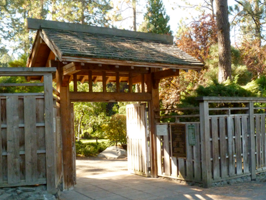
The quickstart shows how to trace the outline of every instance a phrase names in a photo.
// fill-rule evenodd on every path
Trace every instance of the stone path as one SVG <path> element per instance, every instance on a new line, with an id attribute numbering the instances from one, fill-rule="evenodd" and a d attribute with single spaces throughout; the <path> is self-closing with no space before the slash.
<path id="1" fill-rule="evenodd" d="M 63 192 L 60 197 L 61 200 L 127 200 L 131 199 L 148 200 L 159 200 L 163 199 L 172 200 L 217 200 L 221 199 L 226 200 L 261 200 L 266 199 L 266 183 L 250 182 L 242 183 L 220 187 L 215 187 L 206 189 L 201 187 L 184 185 L 175 181 L 170 181 L 162 179 L 145 178 L 140 176 L 132 175 L 127 172 L 127 162 L 124 160 L 116 160 L 86 159 L 81 160 L 77 160 L 77 184 L 73 190 Z"/>

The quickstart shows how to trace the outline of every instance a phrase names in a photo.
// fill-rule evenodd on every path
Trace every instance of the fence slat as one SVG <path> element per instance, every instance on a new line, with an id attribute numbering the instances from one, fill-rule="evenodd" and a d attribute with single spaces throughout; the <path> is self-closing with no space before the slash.
<path id="1" fill-rule="evenodd" d="M 3 149 L 2 144 L 2 133 L 1 126 L 2 122 L 1 117 L 2 119 L 1 114 L 1 102 L 2 104 L 1 100 L 2 101 L 0 98 L 0 185 L 3 181 L 3 171 L 2 167 L 3 169 L 3 165 L 2 152 L 3 152 L 2 149 Z"/>
<path id="2" fill-rule="evenodd" d="M 228 163 L 226 158 L 227 150 L 227 145 L 225 129 L 225 117 L 220 117 L 219 120 L 219 124 L 220 140 L 220 149 L 221 165 L 221 177 L 224 178 L 228 176 Z"/>
<path id="3" fill-rule="evenodd" d="M 256 147 L 257 157 L 256 161 L 257 161 L 256 167 L 259 168 L 261 167 L 261 148 L 260 141 L 261 143 L 260 136 L 261 132 L 260 131 L 260 116 L 258 115 L 255 116 L 256 122 L 255 121 L 256 125 Z"/>
<path id="4" fill-rule="evenodd" d="M 161 149 L 161 145 L 160 136 L 155 137 L 157 138 L 157 163 L 158 171 L 158 175 L 162 175 L 162 160 Z"/>
<path id="5" fill-rule="evenodd" d="M 265 115 L 261 115 L 261 131 L 262 137 L 261 135 L 262 149 L 262 163 L 265 168 L 266 164 L 266 152 L 265 137 Z"/>
<path id="6" fill-rule="evenodd" d="M 200 181 L 201 179 L 201 164 L 200 157 L 201 153 L 200 146 L 200 129 L 199 124 L 196 124 L 196 130 L 195 134 L 196 138 L 196 144 L 193 148 L 194 162 L 194 177 L 196 181 Z"/>
<path id="7" fill-rule="evenodd" d="M 177 177 L 178 173 L 177 175 L 178 172 L 177 167 L 177 158 L 175 157 L 171 157 L 171 167 L 172 171 L 171 169 L 172 173 L 171 176 L 176 177 Z"/>
<path id="8" fill-rule="evenodd" d="M 178 158 L 178 162 L 179 176 L 177 176 L 181 179 L 184 179 L 185 177 L 185 168 L 184 159 L 182 158 Z"/>
<path id="9" fill-rule="evenodd" d="M 170 155 L 169 142 L 169 138 L 168 136 L 170 135 L 167 135 L 163 137 L 164 139 L 164 144 L 163 142 L 164 146 L 164 168 L 165 174 L 166 176 L 170 176 Z"/>
<path id="10" fill-rule="evenodd" d="M 236 154 L 237 170 L 237 175 L 242 174 L 242 165 L 241 148 L 241 123 L 240 118 L 241 117 L 237 116 L 235 118 L 235 136 L 236 150 Z"/>
<path id="11" fill-rule="evenodd" d="M 248 154 L 249 150 L 248 148 L 249 144 L 247 134 L 248 136 L 248 127 L 247 129 L 248 122 L 248 118 L 247 116 L 243 116 L 242 119 L 242 134 L 243 150 L 243 161 L 244 169 L 244 173 L 248 173 L 249 171 L 249 159 Z"/>
<path id="12" fill-rule="evenodd" d="M 229 176 L 233 176 L 235 173 L 235 162 L 233 148 L 233 120 L 231 116 L 228 116 L 227 118 L 227 122 L 228 138 L 228 148 L 229 164 Z"/>
<path id="13" fill-rule="evenodd" d="M 25 96 L 24 99 L 24 117 L 25 129 L 24 127 L 25 133 L 25 152 L 26 172 L 26 182 L 32 182 L 36 181 L 38 177 L 37 172 L 37 148 L 36 127 L 36 98 L 33 96 Z"/>
<path id="14" fill-rule="evenodd" d="M 193 176 L 193 172 L 192 157 L 192 145 L 191 147 L 188 143 L 189 138 L 188 140 L 188 124 L 186 124 L 186 149 L 187 153 L 186 160 L 186 166 L 187 178 L 190 180 L 192 180 Z"/>
<path id="15" fill-rule="evenodd" d="M 217 117 L 211 117 L 212 137 L 212 144 L 213 150 L 212 148 L 213 154 L 212 153 L 213 158 L 213 178 L 216 179 L 220 177 L 220 172 L 219 155 L 219 150 L 218 133 L 218 128 Z"/>
<path id="16" fill-rule="evenodd" d="M 8 97 L 7 98 L 7 150 L 8 156 L 7 154 L 8 170 L 8 184 L 15 184 L 20 182 L 20 174 L 19 153 L 19 136 L 18 138 L 19 131 L 19 127 L 18 102 L 18 96 L 10 96 Z"/>

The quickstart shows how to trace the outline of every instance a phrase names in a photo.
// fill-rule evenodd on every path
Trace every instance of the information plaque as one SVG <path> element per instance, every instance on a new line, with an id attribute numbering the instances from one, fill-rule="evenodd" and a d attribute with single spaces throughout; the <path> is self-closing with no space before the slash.
<path id="1" fill-rule="evenodd" d="M 156 132 L 157 136 L 164 136 L 168 135 L 168 125 L 162 124 L 158 124 L 160 125 L 156 125 Z"/>
<path id="2" fill-rule="evenodd" d="M 186 125 L 184 124 L 171 124 L 171 128 L 172 146 L 172 154 L 174 157 L 178 157 L 178 158 L 182 157 L 186 157 Z"/>

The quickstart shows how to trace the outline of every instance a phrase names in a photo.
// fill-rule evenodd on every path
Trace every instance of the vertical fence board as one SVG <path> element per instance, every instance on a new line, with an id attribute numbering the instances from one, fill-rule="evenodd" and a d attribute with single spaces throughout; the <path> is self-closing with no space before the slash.
<path id="1" fill-rule="evenodd" d="M 249 162 L 248 151 L 249 153 L 248 146 L 249 144 L 247 134 L 248 136 L 248 127 L 247 129 L 248 122 L 248 118 L 245 116 L 243 116 L 242 119 L 242 135 L 243 151 L 243 161 L 244 173 L 248 173 L 249 171 Z"/>
<path id="2" fill-rule="evenodd" d="M 265 137 L 265 115 L 261 115 L 261 132 L 262 136 L 261 134 L 262 149 L 262 159 L 263 167 L 266 167 L 266 152 Z"/>
<path id="3" fill-rule="evenodd" d="M 178 174 L 177 165 L 177 158 L 175 157 L 171 157 L 171 170 L 172 168 L 171 173 L 172 171 L 171 176 L 176 177 L 178 176 L 177 172 Z"/>
<path id="4" fill-rule="evenodd" d="M 250 148 L 250 165 L 251 179 L 254 180 L 256 179 L 256 165 L 255 148 L 255 138 L 254 133 L 255 135 L 254 129 L 255 131 L 254 122 L 254 104 L 253 102 L 249 102 L 249 112 L 248 110 L 249 118 L 249 132 Z"/>
<path id="5" fill-rule="evenodd" d="M 38 177 L 37 176 L 37 148 L 36 127 L 36 98 L 33 96 L 25 96 L 24 99 L 24 106 L 25 132 L 25 152 L 26 172 L 26 182 L 30 183 L 36 181 Z"/>
<path id="6" fill-rule="evenodd" d="M 169 142 L 169 138 L 168 136 L 170 135 L 167 135 L 163 137 L 164 139 L 164 144 L 163 142 L 164 146 L 164 168 L 165 174 L 166 176 L 170 176 L 170 155 Z"/>
<path id="7" fill-rule="evenodd" d="M 161 147 L 161 143 L 160 136 L 157 136 L 157 159 L 158 173 L 160 175 L 162 175 L 162 162 Z"/>
<path id="8" fill-rule="evenodd" d="M 260 161 L 261 157 L 261 151 L 260 146 L 261 148 L 260 141 L 260 117 L 259 115 L 255 115 L 256 132 L 256 152 L 257 152 L 256 156 L 257 154 L 256 158 L 257 156 L 256 163 L 256 168 L 260 168 L 261 166 L 261 159 Z"/>
<path id="9" fill-rule="evenodd" d="M 201 179 L 201 162 L 200 157 L 201 153 L 200 148 L 200 129 L 199 124 L 196 124 L 196 129 L 195 133 L 196 139 L 196 144 L 193 148 L 194 162 L 194 177 L 196 181 L 200 181 Z"/>
<path id="10" fill-rule="evenodd" d="M 188 124 L 186 124 L 186 149 L 187 153 L 186 162 L 186 166 L 187 178 L 190 180 L 194 179 L 193 178 L 193 172 L 192 157 L 192 146 L 189 145 L 188 140 L 189 140 L 188 137 Z"/>
<path id="11" fill-rule="evenodd" d="M 227 144 L 225 128 L 225 117 L 219 117 L 219 124 L 220 140 L 220 150 L 221 166 L 221 177 L 224 178 L 228 176 L 228 168 L 226 154 L 227 156 Z"/>
<path id="12" fill-rule="evenodd" d="M 52 75 L 50 74 L 48 75 L 44 75 L 44 80 L 45 108 L 45 128 L 46 148 L 46 166 L 47 186 L 47 191 L 54 194 L 56 191 L 56 173 L 56 150 L 55 139 L 55 135 L 53 131 L 54 130 L 53 117 L 53 94 L 52 79 Z M 68 139 L 72 140 L 72 137 Z"/>
<path id="13" fill-rule="evenodd" d="M 1 118 L 2 114 L 1 109 L 2 111 L 1 104 L 2 100 L 0 98 L 0 185 L 3 181 L 3 168 L 2 170 L 3 166 L 3 155 L 2 157 L 3 150 L 2 152 L 3 147 L 2 142 L 2 127 L 1 129 L 2 122 Z"/>
<path id="14" fill-rule="evenodd" d="M 235 162 L 233 148 L 233 120 L 231 116 L 228 116 L 227 118 L 227 122 L 228 138 L 228 148 L 229 164 L 229 176 L 233 176 L 235 173 Z"/>
<path id="15" fill-rule="evenodd" d="M 237 116 L 235 118 L 235 138 L 236 148 L 236 152 L 237 172 L 238 176 L 240 174 L 242 174 L 242 165 L 241 148 L 241 123 L 240 118 L 241 117 Z"/>
<path id="16" fill-rule="evenodd" d="M 184 159 L 182 158 L 178 158 L 178 162 L 179 176 L 177 176 L 181 179 L 185 179 L 185 166 Z"/>
<path id="17" fill-rule="evenodd" d="M 213 154 L 213 178 L 216 179 L 220 177 L 220 172 L 219 155 L 219 149 L 218 132 L 218 128 L 217 117 L 211 117 L 212 137 L 212 144 L 213 150 L 212 148 Z"/>
<path id="18" fill-rule="evenodd" d="M 7 156 L 8 168 L 7 173 L 8 171 L 8 184 L 15 184 L 20 182 L 20 173 L 19 152 L 19 140 L 18 136 L 19 130 L 19 126 L 18 105 L 18 96 L 11 96 L 7 97 L 7 125 L 8 123 L 7 130 L 7 151 L 8 155 Z"/>

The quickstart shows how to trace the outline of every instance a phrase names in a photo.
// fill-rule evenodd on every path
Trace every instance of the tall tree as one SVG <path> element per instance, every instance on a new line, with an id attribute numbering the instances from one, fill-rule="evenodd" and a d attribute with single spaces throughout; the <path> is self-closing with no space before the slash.
<path id="1" fill-rule="evenodd" d="M 228 7 L 227 0 L 215 0 L 216 4 L 216 6 L 217 12 L 216 10 L 217 26 L 218 31 L 217 34 L 218 38 L 219 56 L 219 65 L 218 80 L 221 84 L 223 82 L 228 78 L 232 79 L 231 78 L 231 57 L 230 38 L 230 34 L 228 16 Z"/>
<path id="2" fill-rule="evenodd" d="M 54 20 L 70 22 L 77 23 L 92 25 L 105 26 L 109 26 L 110 24 L 110 20 L 108 17 L 108 11 L 112 9 L 112 7 L 110 4 L 110 0 L 78 0 L 74 1 L 70 0 L 62 0 L 60 1 L 52 0 L 52 8 L 51 13 Z"/>
<path id="3" fill-rule="evenodd" d="M 266 15 L 265 11 L 266 1 L 264 0 L 236 0 L 234 1 L 238 3 L 233 7 L 235 8 L 229 7 L 231 13 L 234 17 L 233 18 L 232 25 L 240 27 L 240 31 L 244 37 L 241 39 L 257 40 L 257 41 L 260 47 L 261 45 L 261 41 L 264 37 L 263 32 L 263 27 L 266 23 Z"/>
<path id="4" fill-rule="evenodd" d="M 145 25 L 146 26 L 144 30 L 146 29 L 146 31 L 150 33 L 165 34 L 171 34 L 170 25 L 168 25 L 168 23 L 170 19 L 168 15 L 166 13 L 162 0 L 148 0 L 147 11 L 144 17 L 146 22 Z"/>

